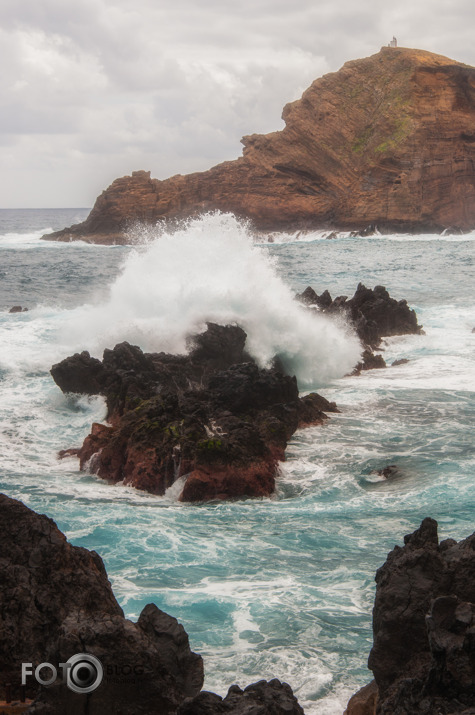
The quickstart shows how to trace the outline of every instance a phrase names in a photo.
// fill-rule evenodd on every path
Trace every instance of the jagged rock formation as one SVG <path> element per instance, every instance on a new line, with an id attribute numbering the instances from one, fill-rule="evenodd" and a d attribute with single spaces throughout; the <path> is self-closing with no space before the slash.
<path id="1" fill-rule="evenodd" d="M 103 563 L 98 554 L 70 544 L 51 519 L 35 513 L 21 503 L 2 494 L 0 498 L 1 531 L 0 594 L 0 694 L 5 698 L 5 687 L 9 682 L 15 692 L 19 690 L 22 663 L 52 663 L 61 672 L 57 666 L 79 652 L 97 656 L 104 667 L 104 679 L 99 688 L 86 696 L 72 691 L 61 678 L 47 688 L 41 688 L 32 676 L 26 679 L 26 694 L 37 701 L 28 711 L 48 715 L 123 715 L 161 713 L 174 713 L 181 701 L 200 692 L 203 681 L 203 665 L 201 657 L 191 652 L 184 627 L 151 603 L 144 608 L 137 623 L 126 620 L 112 592 Z"/>
<path id="2" fill-rule="evenodd" d="M 304 715 L 304 712 L 294 696 L 292 690 L 288 684 L 282 683 L 276 678 L 268 682 L 263 681 L 250 685 L 243 690 L 236 685 L 231 686 L 225 698 L 209 692 L 203 692 L 194 698 L 186 701 L 179 708 L 177 715 Z"/>
<path id="3" fill-rule="evenodd" d="M 128 242 L 127 231 L 137 221 L 153 224 L 162 219 L 175 220 L 217 209 L 250 219 L 258 230 L 303 230 L 315 228 L 362 229 L 370 224 L 384 230 L 422 232 L 450 229 L 464 230 L 475 228 L 475 134 L 473 120 L 475 105 L 475 69 L 447 58 L 421 50 L 385 47 L 371 57 L 346 63 L 340 70 L 317 79 L 300 99 L 283 107 L 284 130 L 262 135 L 245 136 L 243 157 L 217 165 L 205 172 L 174 176 L 163 181 L 150 178 L 150 172 L 138 171 L 117 180 L 101 195 L 85 222 L 44 237 L 64 241 L 79 239 L 101 243 Z"/>
<path id="4" fill-rule="evenodd" d="M 310 307 L 314 307 L 323 312 L 331 314 L 343 313 L 353 326 L 363 346 L 362 360 L 356 366 L 352 374 L 358 374 L 363 370 L 382 368 L 387 367 L 382 355 L 374 355 L 373 350 L 379 347 L 383 338 L 397 335 L 416 334 L 423 334 L 422 327 L 418 323 L 415 311 L 409 307 L 405 298 L 398 301 L 391 297 L 384 286 L 377 286 L 373 289 L 368 289 L 360 282 L 353 297 L 342 296 L 332 299 L 331 295 L 327 289 L 319 296 L 310 285 L 302 293 L 296 296 L 299 301 Z M 400 360 L 397 364 L 402 364 L 405 360 Z"/>
<path id="5" fill-rule="evenodd" d="M 237 326 L 221 326 L 209 323 L 206 333 L 195 337 L 189 355 L 145 354 L 138 347 L 123 343 L 110 350 L 105 350 L 102 362 L 84 352 L 65 359 L 51 368 L 52 377 L 63 391 L 87 394 L 101 394 L 106 397 L 109 425 L 94 424 L 81 449 L 77 450 L 81 469 L 87 469 L 112 482 L 119 482 L 161 495 L 181 476 L 188 475 L 181 496 L 181 501 L 197 501 L 235 497 L 269 496 L 274 490 L 278 462 L 284 459 L 288 440 L 298 427 L 321 423 L 326 417 L 325 412 L 337 411 L 336 406 L 315 393 L 299 398 L 296 378 L 285 375 L 278 369 L 260 369 L 245 351 L 246 333 Z"/>
<path id="6" fill-rule="evenodd" d="M 389 554 L 386 562 L 376 573 L 376 594 L 373 615 L 374 644 L 369 657 L 369 667 L 373 672 L 378 691 L 378 705 L 374 711 L 374 688 L 360 693 L 359 704 L 367 709 L 355 710 L 356 700 L 348 708 L 348 714 L 406 715 L 420 713 L 447 715 L 468 715 L 475 712 L 475 533 L 458 543 L 451 539 L 438 543 L 437 522 L 426 517 L 418 530 L 404 538 L 404 547 L 397 546 Z"/>
<path id="7" fill-rule="evenodd" d="M 351 300 L 346 296 L 339 296 L 333 300 L 327 289 L 319 296 L 311 286 L 307 287 L 303 293 L 297 295 L 297 299 L 306 305 L 318 307 L 321 311 L 331 314 L 342 312 L 346 314 L 353 325 L 363 345 L 372 348 L 377 348 L 380 344 L 383 337 L 411 334 L 420 334 L 423 327 L 418 325 L 416 312 L 408 307 L 406 299 L 398 300 L 391 298 L 385 286 L 377 286 L 373 289 L 367 288 L 360 282 Z"/>
<path id="8" fill-rule="evenodd" d="M 26 693 L 33 702 L 26 712 L 38 715 L 163 715 L 219 712 L 243 715 L 251 711 L 257 715 L 302 715 L 302 710 L 288 685 L 277 680 L 259 682 L 242 690 L 236 685 L 231 687 L 225 699 L 208 692 L 199 693 L 203 682 L 203 659 L 190 650 L 186 632 L 176 619 L 159 610 L 153 603 L 145 606 L 136 624 L 126 620 L 112 592 L 102 560 L 96 552 L 70 545 L 51 518 L 35 513 L 20 502 L 0 493 L 0 515 L 3 528 L 0 537 L 0 633 L 0 699 L 5 698 L 7 683 L 15 698 L 20 689 L 22 663 L 33 663 L 33 668 L 46 661 L 58 669 L 58 679 L 47 687 L 40 686 L 32 676 L 26 677 Z M 75 655 L 84 653 L 99 658 L 103 669 L 103 680 L 90 692 L 73 692 L 58 665 Z M 51 670 L 41 671 L 42 678 L 50 678 Z M 21 711 L 8 706 L 8 712 Z"/>

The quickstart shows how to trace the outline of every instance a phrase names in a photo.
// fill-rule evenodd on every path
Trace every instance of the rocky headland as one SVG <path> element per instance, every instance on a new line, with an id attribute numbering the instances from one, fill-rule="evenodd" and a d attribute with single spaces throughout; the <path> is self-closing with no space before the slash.
<path id="1" fill-rule="evenodd" d="M 203 660 L 190 650 L 188 637 L 182 625 L 151 603 L 145 606 L 136 623 L 127 620 L 114 596 L 101 557 L 93 551 L 71 545 L 50 518 L 36 513 L 20 502 L 0 493 L 1 543 L 0 574 L 0 700 L 19 701 L 23 662 L 31 664 L 33 671 L 39 664 L 50 663 L 57 669 L 57 679 L 48 686 L 40 685 L 32 674 L 26 677 L 24 698 L 29 705 L 26 712 L 42 715 L 183 715 L 214 713 L 269 715 L 304 715 L 288 684 L 276 680 L 261 681 L 243 689 L 232 685 L 226 698 L 201 691 L 203 683 Z M 87 679 L 79 673 L 77 678 L 65 676 L 60 666 L 78 653 L 98 657 L 103 670 L 102 682 L 94 672 L 90 680 L 100 682 L 95 690 L 87 693 Z M 50 679 L 52 669 L 46 668 L 39 673 L 43 679 Z M 6 712 L 24 711 L 20 704 L 14 706 L 8 705 Z M 79 687 L 79 691 L 71 690 L 70 683 Z"/>
<path id="2" fill-rule="evenodd" d="M 82 223 L 45 236 L 49 240 L 82 240 L 98 243 L 128 243 L 131 239 L 129 233 L 136 223 L 152 225 L 162 221 L 176 221 L 217 209 L 250 220 L 257 231 L 289 231 L 318 229 L 357 230 L 376 225 L 381 231 L 440 232 L 446 229 L 462 231 L 475 228 L 475 134 L 473 120 L 475 105 L 475 69 L 437 54 L 413 49 L 383 47 L 380 52 L 368 58 L 347 62 L 340 70 L 317 79 L 304 93 L 301 99 L 286 105 L 283 110 L 284 129 L 264 135 L 255 134 L 243 137 L 243 156 L 202 172 L 156 180 L 145 170 L 118 179 L 99 196 L 88 218 Z"/>

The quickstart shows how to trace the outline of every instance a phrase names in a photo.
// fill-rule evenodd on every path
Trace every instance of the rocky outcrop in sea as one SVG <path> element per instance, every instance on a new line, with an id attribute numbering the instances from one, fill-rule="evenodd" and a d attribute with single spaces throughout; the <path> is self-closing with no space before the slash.
<path id="1" fill-rule="evenodd" d="M 315 308 L 324 313 L 344 316 L 354 328 L 361 342 L 363 348 L 362 359 L 355 367 L 353 374 L 358 374 L 363 370 L 382 368 L 387 367 L 384 359 L 380 354 L 376 355 L 373 351 L 380 348 L 383 338 L 399 335 L 418 334 L 423 334 L 422 327 L 418 323 L 415 311 L 409 307 L 405 299 L 397 300 L 391 297 L 384 286 L 380 286 L 370 289 L 359 282 L 355 293 L 351 299 L 346 296 L 339 296 L 333 299 L 327 289 L 319 296 L 310 285 L 300 294 L 296 296 L 298 300 L 311 308 Z M 399 360 L 397 364 L 402 364 L 403 360 Z"/>
<path id="2" fill-rule="evenodd" d="M 133 240 L 129 232 L 138 223 L 152 226 L 162 221 L 172 222 L 217 209 L 250 220 L 259 231 L 334 230 L 374 230 L 411 233 L 473 230 L 475 226 L 475 138 L 473 115 L 475 108 L 475 69 L 446 57 L 416 49 L 383 47 L 380 52 L 370 57 L 348 62 L 338 71 L 319 78 L 304 92 L 302 98 L 283 107 L 284 129 L 265 135 L 254 134 L 243 138 L 243 156 L 199 173 L 174 176 L 162 181 L 152 178 L 149 171 L 138 171 L 118 179 L 100 195 L 86 221 L 43 237 L 49 240 L 82 240 L 98 243 L 126 243 Z"/>
<path id="3" fill-rule="evenodd" d="M 224 498 L 268 496 L 274 491 L 278 462 L 284 460 L 287 443 L 298 427 L 320 424 L 327 418 L 326 412 L 337 412 L 336 406 L 315 393 L 300 398 L 295 377 L 284 374 L 278 362 L 270 369 L 261 369 L 245 351 L 246 334 L 239 326 L 221 326 L 209 323 L 206 332 L 192 338 L 189 355 L 146 354 L 138 347 L 123 342 L 111 350 L 105 350 L 102 362 L 85 352 L 72 356 L 53 366 L 51 374 L 63 392 L 103 395 L 106 399 L 108 425 L 94 424 L 81 449 L 77 450 L 81 469 L 87 469 L 112 482 L 118 482 L 161 495 L 182 476 L 187 475 L 180 497 L 181 501 L 199 501 Z"/>
<path id="4" fill-rule="evenodd" d="M 140 348 L 125 342 L 105 350 L 102 361 L 85 352 L 67 358 L 51 368 L 52 377 L 63 392 L 105 396 L 108 425 L 95 423 L 80 449 L 66 449 L 59 456 L 78 455 L 81 470 L 88 470 L 113 483 L 120 482 L 161 496 L 181 477 L 186 477 L 179 499 L 190 502 L 217 499 L 270 496 L 273 492 L 279 462 L 284 460 L 287 443 L 298 428 L 323 423 L 337 407 L 315 392 L 300 398 L 296 377 L 287 375 L 277 357 L 270 369 L 261 369 L 245 350 L 246 334 L 239 326 L 223 326 L 208 322 L 207 331 L 190 339 L 188 354 L 143 353 Z M 309 287 L 298 298 L 306 305 L 343 318 L 352 325 L 362 343 L 362 362 L 355 367 L 355 372 L 385 366 L 384 358 L 372 352 L 385 336 L 420 333 L 416 315 L 405 300 L 395 301 L 382 285 L 370 290 L 360 283 L 353 297 L 341 296 L 333 300 L 327 290 L 320 297 Z"/>

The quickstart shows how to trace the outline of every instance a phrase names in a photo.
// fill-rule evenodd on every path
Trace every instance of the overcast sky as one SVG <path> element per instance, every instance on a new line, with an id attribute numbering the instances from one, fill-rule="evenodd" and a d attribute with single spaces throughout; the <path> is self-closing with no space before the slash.
<path id="1" fill-rule="evenodd" d="M 0 0 L 0 103 L 0 207 L 88 207 L 114 179 L 140 169 L 150 170 L 156 178 L 205 169 L 241 154 L 241 135 L 280 130 L 282 105 L 299 97 L 309 84 L 324 73 L 337 70 L 346 61 L 374 54 L 396 34 L 400 45 L 434 51 L 475 66 L 474 0 L 236 0 L 20 0 Z"/>

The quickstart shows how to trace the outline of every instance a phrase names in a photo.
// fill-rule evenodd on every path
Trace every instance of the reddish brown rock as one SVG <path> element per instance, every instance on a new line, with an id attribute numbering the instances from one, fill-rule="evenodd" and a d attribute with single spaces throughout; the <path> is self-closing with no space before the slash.
<path id="1" fill-rule="evenodd" d="M 356 693 L 351 698 L 343 715 L 376 715 L 376 709 L 378 697 L 378 688 L 374 680 L 363 687 Z"/>
<path id="2" fill-rule="evenodd" d="M 117 180 L 101 194 L 85 222 L 44 237 L 51 240 L 83 240 L 100 243 L 128 242 L 127 232 L 137 221 L 152 224 L 162 219 L 178 219 L 217 209 L 251 219 L 257 230 L 303 230 L 315 228 L 361 229 L 366 227 L 417 232 L 472 229 L 475 225 L 475 135 L 473 116 L 475 105 L 475 69 L 448 58 L 421 50 L 386 47 L 371 57 L 346 63 L 340 70 L 317 79 L 300 99 L 283 107 L 284 130 L 264 135 L 254 134 L 243 138 L 243 157 L 217 165 L 205 172 L 174 176 L 163 181 L 150 178 L 150 172 L 138 171 Z"/>
<path id="3" fill-rule="evenodd" d="M 122 342 L 112 350 L 105 350 L 102 363 L 85 352 L 72 356 L 53 366 L 51 374 L 63 392 L 102 394 L 106 398 L 109 426 L 95 423 L 79 451 L 80 467 L 114 483 L 118 482 L 161 495 L 181 477 L 187 476 L 181 496 L 181 501 L 201 501 L 215 499 L 268 496 L 274 491 L 278 462 L 284 459 L 286 445 L 297 427 L 323 423 L 326 413 L 338 411 L 335 404 L 314 393 L 300 399 L 296 379 L 276 368 L 261 370 L 245 351 L 246 333 L 237 326 L 221 326 L 209 323 L 205 333 L 192 337 L 189 355 L 145 354 L 137 347 Z"/>

